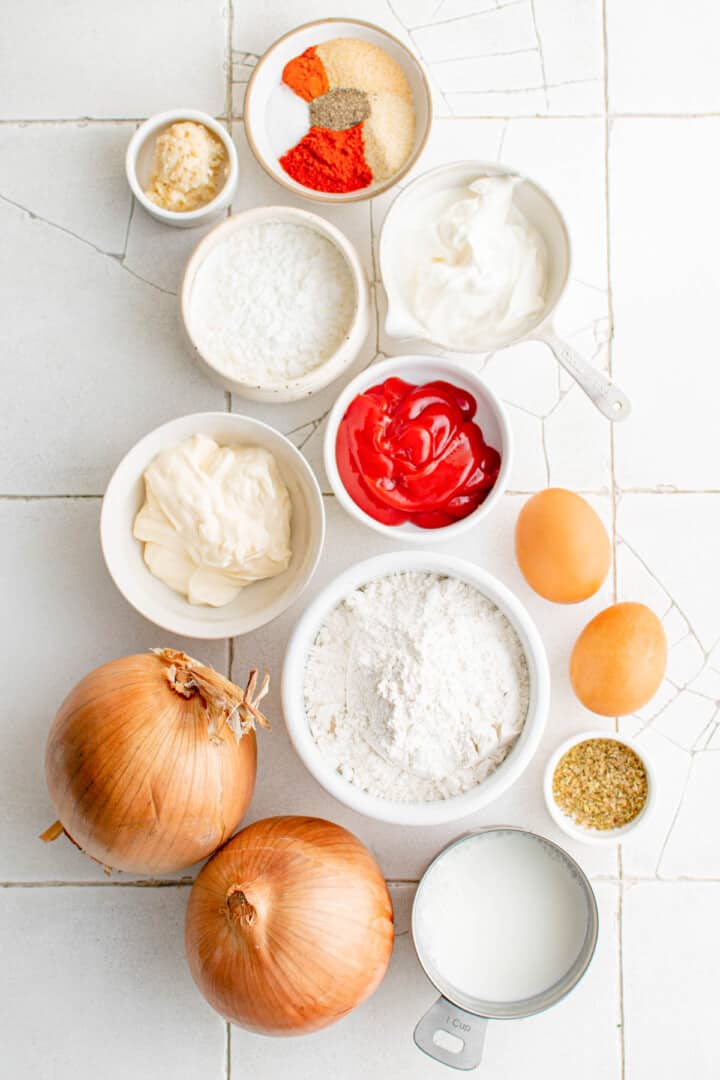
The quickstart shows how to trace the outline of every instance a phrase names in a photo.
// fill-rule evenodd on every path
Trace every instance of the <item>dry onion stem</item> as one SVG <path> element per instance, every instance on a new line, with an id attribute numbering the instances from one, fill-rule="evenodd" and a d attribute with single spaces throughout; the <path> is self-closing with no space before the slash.
<path id="1" fill-rule="evenodd" d="M 208 861 L 197 878 L 190 895 L 186 923 L 186 948 L 192 975 L 205 998 L 222 1016 L 248 1029 L 271 1035 L 295 1035 L 317 1030 L 336 1021 L 369 996 L 379 984 L 387 967 L 393 945 L 393 915 L 390 897 L 380 869 L 366 848 L 350 832 L 328 821 L 306 817 L 276 817 L 254 823 L 236 835 Z"/>
<path id="2" fill-rule="evenodd" d="M 209 667 L 176 650 L 164 649 L 112 661 L 87 675 L 65 699 L 51 727 L 46 752 L 47 786 L 60 819 L 41 835 L 44 841 L 54 840 L 63 831 L 84 852 L 104 866 L 142 873 L 161 873 L 183 868 L 211 853 L 230 836 L 242 818 L 252 797 L 256 770 L 255 726 L 270 727 L 259 706 L 270 686 L 267 672 L 258 687 L 258 670 L 252 669 L 245 691 Z"/>

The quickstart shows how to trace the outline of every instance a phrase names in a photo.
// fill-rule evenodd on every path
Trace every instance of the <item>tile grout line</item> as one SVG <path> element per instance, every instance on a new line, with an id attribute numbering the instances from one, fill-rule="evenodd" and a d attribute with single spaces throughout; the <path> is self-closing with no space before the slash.
<path id="1" fill-rule="evenodd" d="M 604 111 L 600 112 L 573 112 L 548 114 L 534 112 L 463 114 L 443 114 L 435 117 L 435 122 L 473 120 L 471 121 L 526 120 L 552 121 L 614 119 L 673 121 L 693 119 L 720 119 L 720 111 L 673 113 L 655 113 Z M 0 118 L 0 127 L 64 126 L 71 125 L 86 127 L 93 125 L 117 125 L 142 123 L 148 117 L 87 117 L 48 118 Z M 243 113 L 223 113 L 213 115 L 217 121 L 228 125 L 243 121 Z M 551 88 L 564 84 L 549 84 Z M 529 89 L 543 90 L 541 86 Z M 498 91 L 486 91 L 493 94 Z"/>
<path id="2" fill-rule="evenodd" d="M 610 184 L 609 169 L 611 121 L 609 107 L 609 71 L 607 9 L 607 0 L 602 0 L 603 81 L 604 129 L 604 189 L 608 327 L 607 354 L 608 372 L 611 380 L 613 376 L 613 344 L 615 329 L 612 289 L 611 252 Z M 618 1015 L 619 1019 L 618 1040 L 620 1080 L 625 1080 L 625 1025 L 623 947 L 623 873 L 622 844 L 617 844 L 618 888 L 617 929 L 618 981 Z M 615 445 L 614 426 L 611 420 L 609 428 L 611 524 L 612 546 L 612 602 L 617 603 L 618 591 L 617 564 L 617 494 L 615 464 Z M 615 731 L 619 732 L 619 719 L 615 717 Z"/>
<path id="3" fill-rule="evenodd" d="M 135 879 L 126 881 L 102 880 L 88 880 L 0 881 L 0 891 L 18 889 L 87 888 L 151 889 L 156 888 L 191 888 L 194 883 L 193 878 L 180 878 L 176 879 Z M 720 877 L 716 876 L 697 877 L 685 875 L 659 878 L 654 875 L 641 876 L 627 875 L 623 874 L 622 878 L 616 875 L 604 874 L 588 875 L 591 882 L 600 885 L 613 885 L 624 888 L 639 885 L 652 885 L 660 888 L 690 885 L 720 885 Z M 419 879 L 405 878 L 385 878 L 389 888 L 419 885 Z"/>
<path id="4" fill-rule="evenodd" d="M 226 0 L 227 7 L 226 72 L 226 101 L 225 105 L 226 125 L 230 140 L 233 141 L 233 48 L 234 14 L 233 0 Z M 225 1051 L 224 1056 L 225 1080 L 231 1080 L 231 1059 L 232 1037 L 230 1024 L 226 1019 L 225 1026 Z M 234 637 L 227 637 L 227 678 L 232 683 L 234 660 Z M 225 395 L 226 412 L 233 413 L 233 394 L 226 390 Z M 232 200 L 227 209 L 227 219 L 232 215 Z"/>
<path id="5" fill-rule="evenodd" d="M 103 500 L 104 493 L 0 493 L 0 502 L 25 501 L 25 502 L 63 500 Z M 615 484 L 615 495 L 619 498 L 626 494 L 658 496 L 720 496 L 720 489 L 677 489 L 667 490 L 662 487 L 652 488 L 632 487 L 623 489 Z M 605 488 L 592 489 L 588 488 L 575 488 L 576 493 L 584 496 L 611 497 L 613 492 Z M 533 489 L 506 489 L 505 496 L 529 496 L 537 493 L 540 488 Z M 330 497 L 333 492 L 322 492 Z M 384 355 L 379 349 L 376 355 Z"/>

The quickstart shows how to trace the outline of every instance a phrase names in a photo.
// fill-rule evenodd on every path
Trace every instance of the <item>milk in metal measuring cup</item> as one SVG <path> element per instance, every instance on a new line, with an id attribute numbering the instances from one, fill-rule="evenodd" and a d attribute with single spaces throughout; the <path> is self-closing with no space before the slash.
<path id="1" fill-rule="evenodd" d="M 540 836 L 509 826 L 481 830 L 456 840 L 433 861 L 420 882 L 412 911 L 412 934 L 420 962 L 441 996 L 416 1026 L 414 1038 L 419 1048 L 440 1062 L 465 1071 L 475 1067 L 481 1058 L 488 1019 L 514 1019 L 529 1016 L 555 1004 L 577 984 L 590 963 L 597 942 L 598 918 L 596 902 L 590 883 L 576 862 L 557 845 Z"/>

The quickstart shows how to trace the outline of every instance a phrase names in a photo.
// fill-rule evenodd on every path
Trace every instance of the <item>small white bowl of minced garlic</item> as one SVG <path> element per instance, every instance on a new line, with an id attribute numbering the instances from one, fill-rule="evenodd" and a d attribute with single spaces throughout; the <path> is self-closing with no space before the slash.
<path id="1" fill-rule="evenodd" d="M 254 631 L 285 611 L 302 593 L 315 571 L 324 542 L 325 514 L 320 488 L 306 459 L 286 437 L 260 421 L 230 413 L 200 413 L 178 418 L 150 432 L 127 453 L 114 472 L 104 496 L 100 523 L 102 551 L 109 571 L 120 592 L 139 613 L 162 628 L 192 638 L 211 639 L 226 638 Z"/>
<path id="2" fill-rule="evenodd" d="M 141 124 L 132 136 L 126 152 L 126 170 L 128 182 L 136 199 L 151 216 L 164 223 L 183 228 L 195 227 L 206 223 L 230 205 L 237 185 L 238 175 L 237 153 L 232 138 L 224 126 L 208 114 L 195 109 L 178 109 L 154 115 Z"/>
<path id="3" fill-rule="evenodd" d="M 611 731 L 593 731 L 579 734 L 563 742 L 550 757 L 544 773 L 544 796 L 548 811 L 556 825 L 568 836 L 581 842 L 598 845 L 615 844 L 625 839 L 650 818 L 655 799 L 656 785 L 654 773 L 648 757 L 635 742 Z"/>

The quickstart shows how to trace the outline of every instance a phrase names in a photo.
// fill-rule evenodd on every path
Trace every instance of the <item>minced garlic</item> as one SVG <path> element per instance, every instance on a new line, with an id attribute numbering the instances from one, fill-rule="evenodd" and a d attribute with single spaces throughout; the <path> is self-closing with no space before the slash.
<path id="1" fill-rule="evenodd" d="M 228 157 L 222 141 L 202 124 L 190 121 L 182 121 L 172 125 L 158 136 L 155 146 L 154 168 L 146 194 L 153 202 L 164 209 L 177 212 L 187 212 L 198 208 L 212 201 L 224 184 L 227 175 Z"/>

